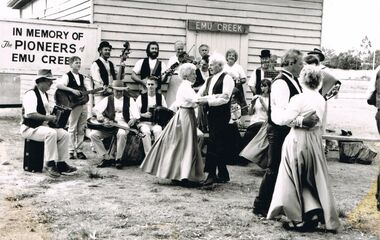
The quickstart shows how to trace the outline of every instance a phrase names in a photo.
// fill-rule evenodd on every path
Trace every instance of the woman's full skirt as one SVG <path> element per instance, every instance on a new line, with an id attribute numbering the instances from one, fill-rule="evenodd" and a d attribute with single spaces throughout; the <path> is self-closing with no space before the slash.
<path id="1" fill-rule="evenodd" d="M 327 166 L 322 144 L 321 128 L 310 130 L 298 129 L 292 128 L 284 142 L 282 150 L 282 156 L 275 188 L 267 218 L 271 219 L 281 214 L 285 214 L 290 221 L 299 222 L 305 221 L 305 214 L 313 210 L 322 210 L 326 229 L 331 230 L 337 230 L 340 224 L 333 195 L 330 186 Z"/>
<path id="2" fill-rule="evenodd" d="M 193 108 L 181 108 L 173 117 L 165 128 L 148 153 L 140 167 L 143 171 L 161 178 L 175 180 L 183 180 L 185 179 L 196 182 L 201 182 L 204 178 L 204 174 L 203 172 L 204 164 L 198 144 L 196 130 L 196 118 Z"/>

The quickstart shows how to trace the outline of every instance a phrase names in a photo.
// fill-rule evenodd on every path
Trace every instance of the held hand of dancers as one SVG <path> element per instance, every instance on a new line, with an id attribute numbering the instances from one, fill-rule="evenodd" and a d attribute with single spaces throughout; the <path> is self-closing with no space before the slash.
<path id="1" fill-rule="evenodd" d="M 304 115 L 301 123 L 301 127 L 310 128 L 314 127 L 318 122 L 319 121 L 319 117 L 317 116 L 316 111 L 311 111 L 311 112 L 305 115 L 305 117 Z"/>

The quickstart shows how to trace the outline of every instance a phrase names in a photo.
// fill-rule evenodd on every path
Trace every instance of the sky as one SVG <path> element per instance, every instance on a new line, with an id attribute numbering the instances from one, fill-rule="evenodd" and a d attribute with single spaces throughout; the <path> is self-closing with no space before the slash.
<path id="1" fill-rule="evenodd" d="M 322 28 L 322 46 L 328 48 L 333 49 L 337 52 L 343 52 L 351 49 L 360 50 L 360 45 L 363 38 L 367 35 L 372 44 L 376 49 L 380 49 L 380 0 L 324 0 L 324 6 Z"/>
<path id="2" fill-rule="evenodd" d="M 360 50 L 360 45 L 363 38 L 367 35 L 375 49 L 380 49 L 380 0 L 324 0 L 323 18 L 322 27 L 322 46 L 326 48 L 333 49 L 337 52 L 343 52 L 351 49 Z M 18 16 L 18 12 L 6 7 L 7 0 L 0 0 L 0 10 L 2 18 L 14 18 Z"/>

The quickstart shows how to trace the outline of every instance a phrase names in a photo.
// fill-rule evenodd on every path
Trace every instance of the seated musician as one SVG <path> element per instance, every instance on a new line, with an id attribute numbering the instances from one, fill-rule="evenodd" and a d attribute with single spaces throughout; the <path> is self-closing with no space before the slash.
<path id="1" fill-rule="evenodd" d="M 51 176 L 57 177 L 61 174 L 65 174 L 73 172 L 77 170 L 75 167 L 68 165 L 65 161 L 69 159 L 68 149 L 69 143 L 69 134 L 63 128 L 52 128 L 48 126 L 47 122 L 56 120 L 56 116 L 49 114 L 50 110 L 47 92 L 50 88 L 56 78 L 54 78 L 50 69 L 40 69 L 35 80 L 36 86 L 32 89 L 27 91 L 24 96 L 22 106 L 23 104 L 22 124 L 20 129 L 22 137 L 30 139 L 35 141 L 44 142 L 45 151 L 45 155 L 48 161 L 46 164 L 46 169 Z"/>
<path id="2" fill-rule="evenodd" d="M 152 122 L 152 111 L 156 106 L 160 106 L 167 107 L 167 104 L 163 95 L 157 92 L 157 81 L 156 77 L 152 76 L 152 77 L 148 78 L 146 83 L 147 87 L 147 93 L 142 94 L 136 99 L 136 103 L 141 116 L 139 125 L 141 132 L 146 136 L 142 140 L 145 154 L 147 154 L 150 149 L 152 145 L 152 131 L 156 141 L 162 131 L 162 127 L 159 125 Z"/>
<path id="3" fill-rule="evenodd" d="M 73 107 L 68 121 L 69 125 L 68 130 L 70 138 L 69 151 L 70 159 L 88 159 L 82 151 L 83 147 L 82 145 L 84 140 L 86 122 L 87 118 L 87 104 L 84 104 Z M 79 73 L 81 65 L 81 58 L 77 56 L 69 57 L 69 64 L 72 70 L 63 75 L 59 82 L 57 84 L 57 88 L 68 92 L 68 94 L 71 93 L 77 96 L 81 96 L 81 89 L 86 91 L 85 83 L 85 79 L 83 75 Z M 75 155 L 75 151 L 76 153 L 76 158 Z"/>
<path id="4" fill-rule="evenodd" d="M 109 125 L 113 122 L 115 122 L 122 127 L 117 130 L 116 137 L 116 159 L 113 157 L 114 153 L 109 153 L 105 148 L 102 139 L 113 136 L 116 132 L 112 131 L 108 131 L 92 130 L 90 134 L 90 138 L 98 155 L 102 160 L 100 164 L 96 166 L 100 168 L 114 166 L 115 165 L 117 169 L 122 169 L 123 165 L 121 159 L 123 155 L 127 139 L 128 129 L 136 124 L 136 122 L 140 117 L 135 101 L 123 91 L 127 89 L 121 80 L 115 80 L 112 82 L 113 94 L 97 103 L 92 110 L 98 121 L 104 123 L 105 126 Z"/>

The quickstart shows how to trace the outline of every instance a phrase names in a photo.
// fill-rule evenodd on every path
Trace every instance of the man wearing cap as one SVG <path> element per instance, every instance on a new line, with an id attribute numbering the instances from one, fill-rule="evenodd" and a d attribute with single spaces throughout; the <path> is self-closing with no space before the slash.
<path id="1" fill-rule="evenodd" d="M 91 66 L 91 76 L 93 81 L 93 85 L 94 89 L 102 87 L 111 85 L 112 81 L 116 79 L 116 73 L 114 65 L 109 59 L 110 58 L 110 54 L 112 50 L 112 46 L 106 41 L 104 41 L 99 44 L 98 51 L 100 56 Z M 107 89 L 106 91 L 94 94 L 94 105 L 100 101 L 110 94 Z"/>
<path id="2" fill-rule="evenodd" d="M 159 46 L 157 42 L 153 41 L 148 43 L 146 50 L 147 57 L 143 59 L 138 60 L 135 65 L 133 69 L 131 77 L 135 82 L 140 84 L 140 90 L 145 93 L 147 91 L 145 79 L 149 78 L 150 76 L 154 76 L 158 78 L 158 83 L 157 90 L 160 90 L 161 86 L 162 76 L 166 69 L 165 63 L 157 59 L 159 55 Z"/>
<path id="3" fill-rule="evenodd" d="M 116 160 L 112 157 L 113 153 L 108 154 L 108 153 L 103 144 L 102 139 L 113 136 L 116 133 L 112 131 L 111 132 L 96 130 L 92 130 L 90 134 L 90 138 L 99 157 L 102 158 L 102 162 L 97 167 L 101 168 L 105 167 L 109 167 L 115 164 L 117 169 L 121 169 L 123 166 L 121 161 L 124 151 L 127 139 L 128 129 L 136 123 L 140 116 L 137 106 L 133 98 L 128 97 L 124 91 L 128 89 L 126 88 L 121 80 L 113 80 L 112 85 L 114 94 L 105 98 L 95 105 L 92 111 L 100 123 L 108 124 L 111 122 L 115 122 L 123 127 L 118 129 L 116 135 Z"/>
<path id="4" fill-rule="evenodd" d="M 45 155 L 48 161 L 46 164 L 46 169 L 52 176 L 57 177 L 61 174 L 70 173 L 76 171 L 76 168 L 69 165 L 64 161 L 69 160 L 69 153 L 68 149 L 69 143 L 69 134 L 63 128 L 52 128 L 48 126 L 47 122 L 56 120 L 56 116 L 49 114 L 50 110 L 47 92 L 56 78 L 54 78 L 50 69 L 40 69 L 35 80 L 36 86 L 32 89 L 27 91 L 23 97 L 22 124 L 20 129 L 22 137 L 30 139 L 35 141 L 44 142 L 45 150 Z"/>
<path id="5" fill-rule="evenodd" d="M 247 84 L 250 88 L 253 94 L 253 95 L 257 95 L 261 94 L 261 81 L 264 77 L 265 72 L 269 69 L 270 58 L 271 56 L 270 50 L 266 49 L 265 49 L 263 50 L 262 50 L 260 55 L 261 67 L 256 69 L 252 72 L 251 76 Z"/>

